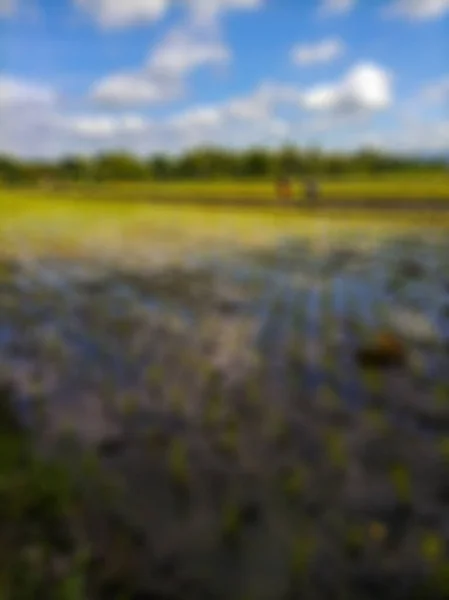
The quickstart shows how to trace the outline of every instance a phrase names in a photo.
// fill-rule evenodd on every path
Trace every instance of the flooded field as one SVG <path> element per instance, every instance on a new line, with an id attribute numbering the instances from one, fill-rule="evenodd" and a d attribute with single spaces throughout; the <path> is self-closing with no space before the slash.
<path id="1" fill-rule="evenodd" d="M 131 590 L 129 598 L 186 599 L 412 598 L 445 598 L 449 588 L 449 243 L 442 234 L 387 236 L 381 239 L 358 232 L 351 237 L 290 235 L 267 246 L 216 255 L 206 252 L 188 260 L 149 268 L 70 259 L 4 260 L 0 267 L 0 366 L 14 390 L 14 406 L 22 419 L 36 434 L 36 446 L 44 455 L 57 453 L 72 473 L 79 473 L 83 509 L 76 525 L 96 561 L 89 582 L 93 597 L 118 598 L 122 588 Z M 89 476 L 80 466 L 81 457 L 89 457 Z"/>

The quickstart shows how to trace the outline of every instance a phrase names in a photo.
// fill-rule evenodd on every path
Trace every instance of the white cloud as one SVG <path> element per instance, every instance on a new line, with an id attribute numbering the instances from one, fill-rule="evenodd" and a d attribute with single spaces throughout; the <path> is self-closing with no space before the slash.
<path id="1" fill-rule="evenodd" d="M 386 134 L 372 132 L 369 137 L 373 146 L 390 151 L 404 153 L 420 153 L 449 154 L 449 120 L 441 121 L 425 122 L 417 120 L 404 126 L 404 124 L 393 131 Z"/>
<path id="2" fill-rule="evenodd" d="M 172 30 L 152 51 L 145 66 L 140 71 L 116 73 L 106 77 L 95 83 L 92 87 L 89 94 L 90 98 L 101 104 L 120 107 L 149 105 L 177 99 L 183 96 L 186 90 L 186 78 L 194 71 L 205 66 L 225 66 L 230 62 L 231 54 L 229 50 L 216 36 L 212 37 L 208 32 L 198 31 L 194 29 L 187 28 Z"/>
<path id="3" fill-rule="evenodd" d="M 306 66 L 319 63 L 328 63 L 342 56 L 345 50 L 345 46 L 341 40 L 337 38 L 329 38 L 316 43 L 306 44 L 300 44 L 294 47 L 291 52 L 291 58 L 294 63 L 300 66 Z"/>
<path id="4" fill-rule="evenodd" d="M 138 112 L 119 114 L 113 112 L 70 114 L 61 111 L 63 107 L 54 101 L 54 93 L 45 87 L 22 82 L 0 86 L 0 96 L 6 103 L 2 109 L 2 126 L 0 130 L 0 150 L 31 155 L 58 155 L 69 152 L 93 152 L 102 150 L 125 149 L 139 153 L 180 150 L 199 144 L 212 143 L 231 147 L 255 144 L 273 145 L 291 139 L 307 140 L 309 136 L 318 142 L 323 134 L 347 132 L 351 126 L 363 130 L 377 110 L 387 108 L 392 99 L 390 76 L 379 66 L 363 63 L 356 66 L 340 80 L 305 89 L 273 81 L 267 81 L 248 93 L 211 105 L 198 105 L 156 121 Z M 110 98 L 129 101 L 132 89 L 142 103 L 155 98 L 152 88 L 131 86 L 136 81 L 122 80 L 118 79 L 109 87 Z"/>
<path id="5" fill-rule="evenodd" d="M 381 110 L 386 108 L 392 103 L 391 75 L 382 68 L 372 63 L 362 63 L 355 66 L 341 81 L 314 87 L 305 92 L 303 96 L 303 104 L 306 109 L 339 113 L 355 113 L 366 110 L 371 111 Z"/>
<path id="6" fill-rule="evenodd" d="M 447 75 L 429 85 L 425 87 L 422 93 L 423 99 L 432 103 L 439 104 L 449 103 L 449 75 Z"/>
<path id="7" fill-rule="evenodd" d="M 54 104 L 57 99 L 57 95 L 55 91 L 49 87 L 38 83 L 23 80 L 13 77 L 5 75 L 0 75 L 0 108 L 22 105 L 47 105 Z"/>
<path id="8" fill-rule="evenodd" d="M 106 28 L 117 28 L 131 26 L 147 22 L 154 22 L 164 17 L 172 6 L 181 4 L 187 9 L 194 22 L 204 24 L 210 24 L 220 15 L 227 11 L 238 10 L 253 10 L 261 7 L 266 0 L 184 0 L 180 2 L 176 0 L 74 0 L 79 7 L 89 14 L 102 26 Z M 0 2 L 10 2 L 14 0 L 0 0 Z"/>
<path id="9" fill-rule="evenodd" d="M 393 0 L 386 10 L 386 15 L 393 17 L 401 17 L 412 20 L 427 20 L 436 19 L 443 16 L 447 13 L 449 13 L 449 0 Z"/>
<path id="10" fill-rule="evenodd" d="M 141 106 L 158 103 L 174 99 L 182 95 L 182 87 L 179 81 L 171 79 L 157 79 L 143 72 L 138 73 L 122 73 L 112 75 L 104 78 L 93 85 L 90 91 L 90 98 L 101 104 L 118 107 L 129 106 Z"/>
<path id="11" fill-rule="evenodd" d="M 214 105 L 203 105 L 195 106 L 151 125 L 152 139 L 179 149 L 202 143 L 221 143 L 231 146 L 248 143 L 273 143 L 288 136 L 302 127 L 317 135 L 354 122 L 363 124 L 365 117 L 389 106 L 392 100 L 391 76 L 379 66 L 368 63 L 361 63 L 353 68 L 339 81 L 305 89 L 275 82 L 265 82 L 248 94 L 230 98 Z M 83 118 L 70 123 L 72 130 L 85 137 L 112 140 L 123 134 L 124 126 L 114 117 Z M 282 117 L 280 111 L 285 107 L 294 108 L 296 116 L 290 116 L 288 120 Z M 310 113 L 315 113 L 317 118 L 311 118 Z"/>
<path id="12" fill-rule="evenodd" d="M 181 76 L 193 70 L 206 65 L 225 65 L 229 63 L 231 56 L 229 49 L 218 39 L 193 31 L 181 29 L 176 29 L 167 36 L 151 55 L 148 62 L 148 68 L 150 72 L 162 74 L 166 76 Z"/>
<path id="13" fill-rule="evenodd" d="M 342 15 L 349 12 L 355 8 L 357 0 L 322 0 L 320 8 L 320 12 L 323 16 Z"/>
<path id="14" fill-rule="evenodd" d="M 222 125 L 223 115 L 219 108 L 215 107 L 205 106 L 203 107 L 199 106 L 185 111 L 169 119 L 168 126 L 179 132 L 190 133 L 200 130 L 207 130 L 214 129 Z"/>
<path id="15" fill-rule="evenodd" d="M 295 87 L 271 82 L 267 82 L 260 85 L 253 93 L 246 96 L 232 99 L 223 104 L 223 110 L 227 117 L 231 119 L 245 122 L 249 121 L 260 122 L 264 120 L 269 120 L 273 118 L 276 108 L 282 105 L 287 105 L 291 104 L 299 106 L 302 100 L 302 93 Z"/>
<path id="16" fill-rule="evenodd" d="M 162 18 L 167 12 L 173 0 L 74 0 L 83 10 L 87 12 L 102 26 L 106 28 L 116 28 L 130 26 L 146 22 L 156 21 Z"/>
<path id="17" fill-rule="evenodd" d="M 99 140 L 112 139 L 118 136 L 138 134 L 142 133 L 151 127 L 151 122 L 140 115 L 129 114 L 129 115 L 114 116 L 108 115 L 85 115 L 70 117 L 61 117 L 56 121 L 58 126 L 63 132 L 71 134 L 84 139 Z"/>
<path id="18" fill-rule="evenodd" d="M 219 16 L 228 11 L 237 11 L 256 10 L 262 7 L 266 0 L 187 0 L 194 22 L 202 25 L 213 23 Z"/>
<path id="19" fill-rule="evenodd" d="M 2 17 L 6 17 L 12 15 L 15 11 L 17 7 L 17 0 L 0 0 L 0 18 Z"/>

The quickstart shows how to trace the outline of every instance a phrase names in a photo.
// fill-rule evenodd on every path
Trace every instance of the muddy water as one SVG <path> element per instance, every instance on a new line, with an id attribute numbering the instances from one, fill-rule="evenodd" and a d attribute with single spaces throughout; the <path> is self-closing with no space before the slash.
<path id="1" fill-rule="evenodd" d="M 141 372 L 159 351 L 151 346 L 151 331 L 175 319 L 183 326 L 190 343 L 212 313 L 226 327 L 239 328 L 240 321 L 251 319 L 256 334 L 241 341 L 267 365 L 274 398 L 285 392 L 287 356 L 292 343 L 300 346 L 304 356 L 303 385 L 311 394 L 326 381 L 325 354 L 329 363 L 335 362 L 347 402 L 356 405 L 361 401 L 360 377 L 353 359 L 355 348 L 362 338 L 385 327 L 395 330 L 404 338 L 410 353 L 420 357 L 426 378 L 435 384 L 447 379 L 447 347 L 449 343 L 449 301 L 448 282 L 440 280 L 448 261 L 448 249 L 442 244 L 417 244 L 405 239 L 369 250 L 331 244 L 319 256 L 304 241 L 286 240 L 276 248 L 231 260 L 206 260 L 191 267 L 185 276 L 176 271 L 164 281 L 160 277 L 142 276 L 90 270 L 88 265 L 41 264 L 28 272 L 19 270 L 5 282 L 1 293 L 0 350 L 5 368 L 12 369 L 20 381 L 24 355 L 29 364 L 35 356 L 42 371 L 54 369 L 53 378 L 58 379 L 58 362 L 69 387 L 82 386 L 90 380 L 93 371 L 113 378 L 114 384 L 126 388 L 141 380 Z M 129 358 L 131 346 L 139 343 L 139 323 L 148 329 L 148 337 L 134 357 Z M 57 357 L 56 364 L 44 364 L 44 356 L 51 354 L 52 343 Z"/>
<path id="2" fill-rule="evenodd" d="M 429 529 L 448 547 L 449 528 L 442 445 L 448 434 L 449 396 L 448 305 L 449 245 L 402 240 L 369 245 L 327 241 L 319 249 L 301 240 L 285 240 L 273 249 L 215 260 L 206 259 L 182 268 L 143 273 L 54 262 L 34 269 L 18 268 L 2 275 L 0 291 L 0 360 L 3 372 L 14 381 L 18 406 L 27 422 L 33 424 L 35 401 L 43 396 L 48 404 L 41 434 L 47 443 L 69 428 L 90 448 L 104 448 L 106 443 L 119 438 L 120 455 L 104 458 L 109 470 L 129 487 L 126 505 L 148 539 L 162 552 L 173 552 L 193 577 L 205 577 L 218 598 L 243 597 L 249 583 L 257 588 L 256 598 L 288 598 L 289 582 L 287 565 L 295 538 L 307 530 L 318 545 L 312 568 L 320 583 L 312 584 L 311 597 L 326 597 L 320 585 L 331 571 L 343 586 L 352 586 L 359 576 L 369 588 L 368 565 L 387 586 L 392 559 L 402 578 L 416 568 L 420 537 Z M 367 539 L 365 563 L 354 563 L 344 550 L 352 526 L 368 527 L 375 521 L 390 526 L 403 491 L 390 472 L 399 465 L 414 480 L 405 502 L 414 516 L 392 552 Z M 185 445 L 191 459 L 189 516 L 180 520 L 163 459 L 141 459 L 143 431 L 161 432 Z M 392 372 L 363 373 L 355 361 L 355 348 L 384 326 L 396 332 L 406 348 L 410 365 Z M 258 507 L 264 516 L 242 536 L 239 561 L 224 548 L 218 531 L 228 498 L 245 506 Z M 287 469 L 302 468 L 301 494 L 294 502 L 282 479 Z M 148 573 L 144 569 L 138 584 L 149 587 Z M 352 597 L 366 597 L 354 588 Z"/>

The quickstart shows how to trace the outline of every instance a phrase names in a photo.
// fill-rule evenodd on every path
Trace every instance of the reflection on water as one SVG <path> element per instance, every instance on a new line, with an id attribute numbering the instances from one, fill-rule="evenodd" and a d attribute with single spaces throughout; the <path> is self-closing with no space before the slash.
<path id="1" fill-rule="evenodd" d="M 252 317 L 259 332 L 242 342 L 252 347 L 272 368 L 273 377 L 286 377 L 281 365 L 286 364 L 287 340 L 297 337 L 297 344 L 303 346 L 306 365 L 304 385 L 310 390 L 324 382 L 323 356 L 326 350 L 327 331 L 337 331 L 339 341 L 333 352 L 351 389 L 358 376 L 352 360 L 355 345 L 361 337 L 386 326 L 395 330 L 412 346 L 428 345 L 426 359 L 433 377 L 443 376 L 449 340 L 449 317 L 447 309 L 447 281 L 442 280 L 448 255 L 447 245 L 405 238 L 371 248 L 343 247 L 329 241 L 318 255 L 306 241 L 285 240 L 276 248 L 229 259 L 197 261 L 187 272 L 178 270 L 171 274 L 144 275 L 115 272 L 86 265 L 49 261 L 23 269 L 10 269 L 3 277 L 0 324 L 0 351 L 4 365 L 16 371 L 20 355 L 37 359 L 44 369 L 62 367 L 65 377 L 71 372 L 77 372 L 79 386 L 92 368 L 113 372 L 115 381 L 127 386 L 132 385 L 132 377 L 138 378 L 137 365 L 151 364 L 154 359 L 154 329 L 174 318 L 179 320 L 188 331 L 184 343 L 191 344 L 204 325 L 205 317 L 214 314 L 225 323 L 232 318 L 237 327 L 240 318 Z M 129 358 L 133 346 L 145 330 L 148 337 L 133 358 Z M 42 360 L 49 353 L 52 345 L 58 358 L 56 364 L 43 365 Z M 71 356 L 70 361 L 63 361 L 64 352 Z M 50 328 L 52 335 L 44 335 L 45 327 Z"/>
<path id="2" fill-rule="evenodd" d="M 305 553 L 317 548 L 316 582 L 321 582 L 332 570 L 332 589 L 353 587 L 351 597 L 365 597 L 354 583 L 354 572 L 369 588 L 371 572 L 365 575 L 351 554 L 353 527 L 396 526 L 398 510 L 414 513 L 392 549 L 401 586 L 415 570 L 416 542 L 423 528 L 440 527 L 446 545 L 448 532 L 444 453 L 449 421 L 448 245 L 405 239 L 379 244 L 327 240 L 319 250 L 302 240 L 288 239 L 274 248 L 150 272 L 51 261 L 0 270 L 0 366 L 14 382 L 18 410 L 31 426 L 38 412 L 32 409 L 40 398 L 47 399 L 42 438 L 47 441 L 68 428 L 94 449 L 113 472 L 119 487 L 127 485 L 126 513 L 148 543 L 162 556 L 166 545 L 183 546 L 179 531 L 188 540 L 182 570 L 200 578 L 207 571 L 212 589 L 220 589 L 228 581 L 229 593 L 218 598 L 240 598 L 240 581 L 257 581 L 267 599 L 329 596 L 325 593 L 285 595 L 289 551 L 307 526 L 315 544 L 303 544 Z M 384 327 L 394 331 L 407 355 L 407 366 L 389 370 L 360 370 L 355 351 Z M 241 561 L 229 561 L 229 547 L 220 546 L 220 524 L 228 502 L 227 492 L 245 513 L 262 512 L 256 527 L 244 528 Z M 183 522 L 175 508 L 171 474 L 167 471 L 165 445 L 174 440 L 189 456 L 188 519 Z M 365 534 L 361 544 L 370 552 L 369 566 L 391 590 L 389 550 Z M 413 491 L 408 491 L 408 477 L 413 477 Z"/>

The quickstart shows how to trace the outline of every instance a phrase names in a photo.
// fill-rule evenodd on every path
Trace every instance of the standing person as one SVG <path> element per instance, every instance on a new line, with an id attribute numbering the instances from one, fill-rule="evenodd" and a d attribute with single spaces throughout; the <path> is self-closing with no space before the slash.
<path id="1" fill-rule="evenodd" d="M 289 178 L 285 175 L 283 175 L 278 178 L 277 185 L 277 195 L 280 200 L 287 200 L 291 198 L 291 187 Z"/>

